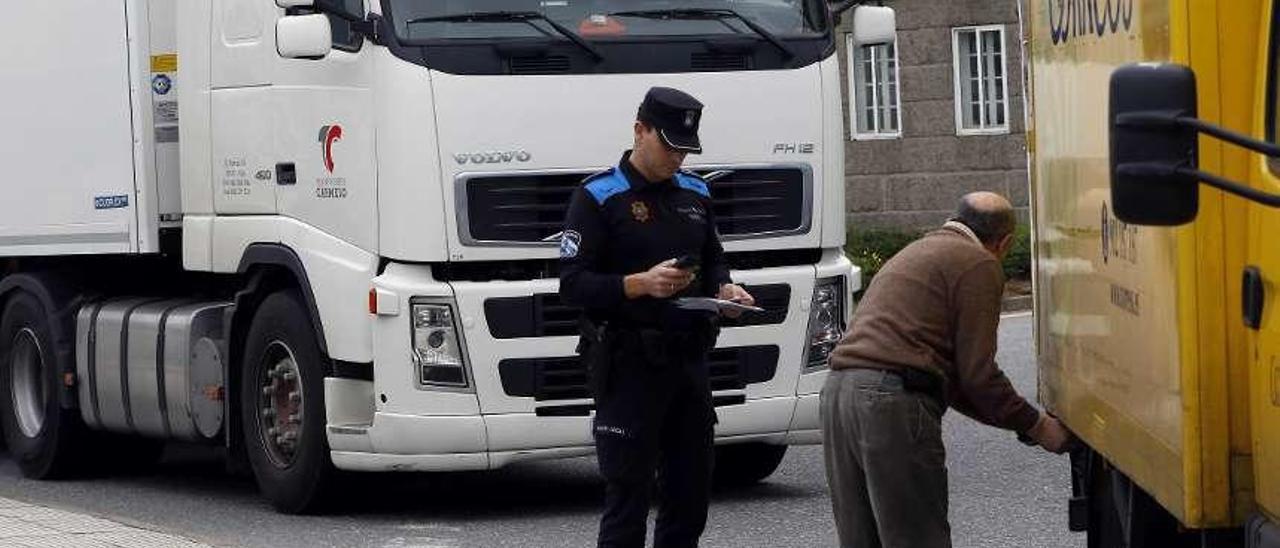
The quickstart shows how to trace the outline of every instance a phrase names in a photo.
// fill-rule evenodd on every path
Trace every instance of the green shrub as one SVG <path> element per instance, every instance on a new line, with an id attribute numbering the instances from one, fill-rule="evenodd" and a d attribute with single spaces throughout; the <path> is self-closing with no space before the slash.
<path id="1" fill-rule="evenodd" d="M 848 234 L 846 253 L 854 264 L 861 268 L 863 275 L 863 285 L 865 288 L 887 260 L 913 241 L 921 236 L 922 232 L 899 229 L 869 229 L 865 230 L 851 229 Z M 1031 271 L 1031 250 L 1030 231 L 1028 226 L 1020 224 L 1016 230 L 1013 244 L 1002 265 L 1006 277 L 1010 279 L 1029 279 Z"/>
<path id="2" fill-rule="evenodd" d="M 1031 248 L 1030 229 L 1028 225 L 1020 223 L 1017 228 L 1014 237 L 1013 245 L 1003 261 L 1003 269 L 1007 279 L 1029 279 L 1031 275 Z"/>
<path id="3" fill-rule="evenodd" d="M 864 288 L 887 260 L 908 244 L 920 237 L 921 233 L 912 231 L 887 229 L 875 230 L 850 230 L 847 240 L 846 253 L 852 262 L 862 270 Z"/>

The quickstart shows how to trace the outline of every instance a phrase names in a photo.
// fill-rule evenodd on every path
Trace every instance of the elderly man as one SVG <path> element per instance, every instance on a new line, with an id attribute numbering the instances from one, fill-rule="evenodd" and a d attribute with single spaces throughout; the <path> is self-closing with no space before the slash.
<path id="1" fill-rule="evenodd" d="M 1003 284 L 1001 261 L 1011 246 L 1016 219 L 1009 201 L 995 193 L 981 192 L 964 196 L 954 219 L 903 249 L 886 263 L 870 285 L 857 310 L 850 329 L 830 358 L 831 371 L 820 397 L 826 467 L 840 543 L 844 547 L 934 548 L 951 546 L 945 452 L 941 436 L 941 418 L 948 405 L 983 423 L 1024 434 L 1051 452 L 1063 452 L 1072 437 L 1059 421 L 1040 412 L 1019 395 L 994 361 Z"/>

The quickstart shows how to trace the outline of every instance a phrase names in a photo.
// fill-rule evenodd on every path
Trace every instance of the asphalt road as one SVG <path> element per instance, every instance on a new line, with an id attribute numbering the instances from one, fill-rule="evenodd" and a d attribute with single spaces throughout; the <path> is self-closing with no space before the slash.
<path id="1" fill-rule="evenodd" d="M 0 496 L 77 511 L 177 534 L 218 546 L 255 547 L 567 547 L 592 545 L 604 489 L 589 458 L 520 465 L 494 472 L 421 475 L 360 475 L 343 488 L 338 513 L 314 518 L 278 515 L 259 498 L 251 478 L 228 475 L 217 456 L 204 448 L 170 447 L 160 467 L 133 475 L 55 482 L 25 481 L 11 460 L 0 460 Z M 1066 502 L 1069 492 L 1067 460 L 1019 444 L 1011 434 L 981 426 L 950 411 L 943 422 L 948 451 L 954 544 L 958 547 L 1084 547 L 1085 538 L 1066 530 Z M 716 493 L 703 547 L 815 547 L 836 545 L 820 447 L 793 447 L 778 472 L 759 487 Z M 1035 380 L 1030 317 L 1006 317 L 1001 326 L 1000 362 L 1021 392 L 1033 396 Z"/>

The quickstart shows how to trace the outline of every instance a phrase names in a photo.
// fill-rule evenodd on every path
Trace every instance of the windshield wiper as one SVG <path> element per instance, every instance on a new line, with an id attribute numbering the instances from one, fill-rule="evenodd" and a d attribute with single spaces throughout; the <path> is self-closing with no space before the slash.
<path id="1" fill-rule="evenodd" d="M 478 11 L 473 12 L 436 16 L 420 17 L 406 21 L 406 25 L 419 23 L 434 22 L 524 22 L 540 30 L 542 29 L 532 21 L 537 20 L 544 21 L 560 34 L 568 39 L 592 55 L 595 60 L 599 61 L 604 58 L 600 51 L 576 33 L 542 13 L 534 11 Z"/>
<path id="2" fill-rule="evenodd" d="M 681 8 L 677 9 L 660 9 L 621 11 L 608 14 L 609 16 L 660 19 L 715 20 L 736 19 L 752 30 L 783 52 L 788 59 L 796 56 L 795 52 L 775 35 L 751 19 L 731 9 Z"/>

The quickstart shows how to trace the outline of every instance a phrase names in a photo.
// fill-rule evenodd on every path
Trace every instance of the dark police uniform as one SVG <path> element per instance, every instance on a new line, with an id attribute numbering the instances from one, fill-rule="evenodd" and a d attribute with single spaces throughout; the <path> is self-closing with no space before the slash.
<path id="1" fill-rule="evenodd" d="M 718 333 L 714 315 L 675 308 L 670 299 L 626 298 L 623 277 L 642 272 L 663 261 L 689 255 L 700 261 L 700 270 L 693 283 L 673 297 L 715 295 L 730 279 L 717 232 L 707 183 L 694 174 L 682 171 L 667 181 L 648 181 L 630 164 L 628 151 L 616 167 L 588 178 L 573 195 L 561 244 L 561 294 L 566 302 L 585 308 L 581 354 L 590 367 L 597 409 L 593 429 L 600 469 L 607 481 L 606 506 L 599 533 L 600 547 L 643 547 L 652 481 L 657 470 L 661 484 L 661 498 L 655 533 L 656 547 L 696 546 L 705 525 L 709 499 L 714 417 L 705 358 Z M 670 146 L 697 147 L 696 128 L 701 105 L 682 93 L 656 88 L 647 95 L 639 119 L 668 116 L 650 123 L 656 127 L 692 126 L 694 138 L 668 131 L 660 137 Z"/>

